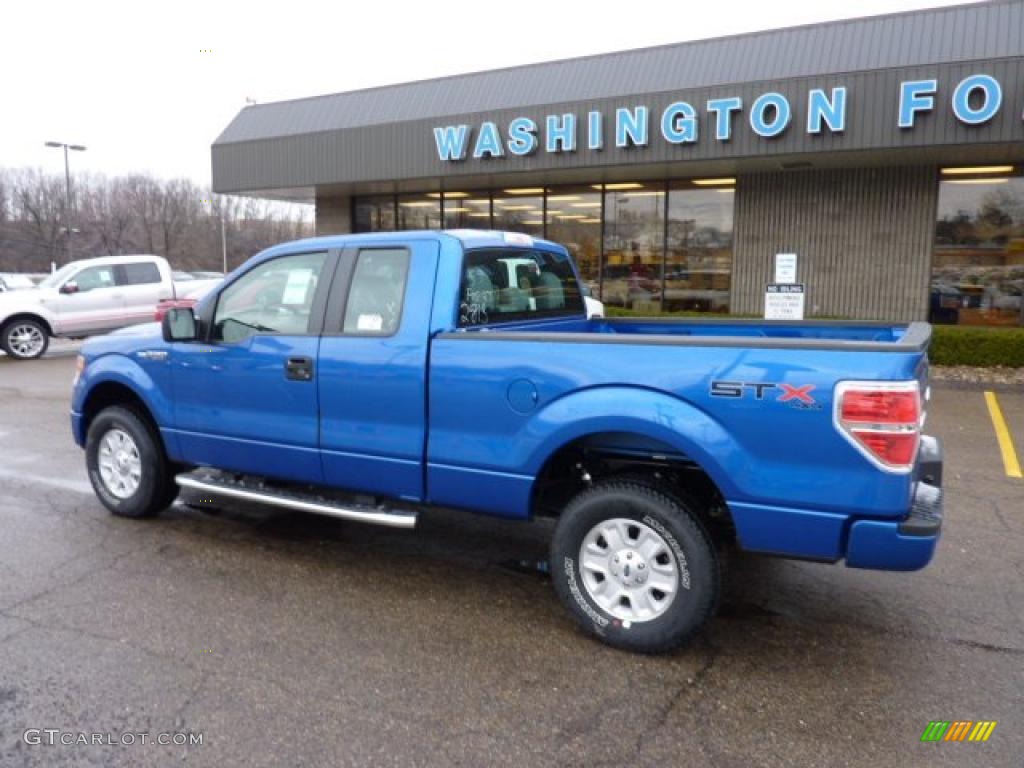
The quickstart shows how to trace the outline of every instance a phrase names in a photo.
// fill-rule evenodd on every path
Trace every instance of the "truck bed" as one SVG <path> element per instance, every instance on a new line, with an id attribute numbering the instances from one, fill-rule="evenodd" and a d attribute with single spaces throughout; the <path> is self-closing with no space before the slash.
<path id="1" fill-rule="evenodd" d="M 504 324 L 437 334 L 431 344 L 428 469 L 432 497 L 453 506 L 471 506 L 484 492 L 499 511 L 513 518 L 528 507 L 533 480 L 553 446 L 587 434 L 605 433 L 602 441 L 622 444 L 625 432 L 644 434 L 664 444 L 659 452 L 696 463 L 716 482 L 731 510 L 744 546 L 751 550 L 833 559 L 841 555 L 846 521 L 865 510 L 887 520 L 906 513 L 912 484 L 906 475 L 879 472 L 844 439 L 834 425 L 835 385 L 840 381 L 904 381 L 925 379 L 930 326 L 925 323 L 898 324 L 825 321 L 794 323 L 725 319 L 574 318 Z"/>
<path id="2" fill-rule="evenodd" d="M 695 346 L 755 347 L 907 352 L 922 352 L 927 348 L 931 334 L 931 326 L 923 322 L 900 324 L 873 322 L 814 320 L 797 323 L 749 319 L 657 318 L 604 318 L 587 320 L 574 319 L 508 323 L 470 331 L 487 333 L 489 338 L 517 341 L 539 340 L 565 342 L 648 344 Z"/>

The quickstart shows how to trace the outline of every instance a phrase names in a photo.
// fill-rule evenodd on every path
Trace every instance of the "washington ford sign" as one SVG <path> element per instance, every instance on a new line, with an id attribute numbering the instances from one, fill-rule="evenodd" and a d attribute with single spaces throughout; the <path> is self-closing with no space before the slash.
<path id="1" fill-rule="evenodd" d="M 842 133 L 847 125 L 848 88 L 809 89 L 805 102 L 794 106 L 785 95 L 772 91 L 761 94 L 749 106 L 738 96 L 711 99 L 701 106 L 682 100 L 672 102 L 659 113 L 643 105 L 616 108 L 613 116 L 600 112 L 548 114 L 541 123 L 527 116 L 516 117 L 500 127 L 495 121 L 484 121 L 475 127 L 465 124 L 434 127 L 433 134 L 440 161 L 528 156 L 542 149 L 547 153 L 571 153 L 582 147 L 593 152 L 604 149 L 607 142 L 618 148 L 647 147 L 655 135 L 668 144 L 685 145 L 699 142 L 704 124 L 715 142 L 728 142 L 745 121 L 756 136 L 769 140 L 783 135 L 795 122 L 795 110 L 799 109 L 802 128 L 807 134 Z M 965 125 L 981 125 L 991 120 L 1003 107 L 1003 88 L 998 80 L 987 74 L 972 74 L 955 84 L 949 94 L 954 118 Z M 918 117 L 932 111 L 939 96 L 938 79 L 902 81 L 893 96 L 898 106 L 895 130 L 912 130 Z"/>

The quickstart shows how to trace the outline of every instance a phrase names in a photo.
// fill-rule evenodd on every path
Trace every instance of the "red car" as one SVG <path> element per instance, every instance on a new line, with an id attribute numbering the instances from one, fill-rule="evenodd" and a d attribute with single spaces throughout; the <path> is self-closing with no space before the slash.
<path id="1" fill-rule="evenodd" d="M 176 308 L 187 308 L 192 307 L 197 303 L 198 299 L 182 298 L 177 299 L 164 299 L 159 302 L 156 307 L 154 318 L 157 322 L 161 322 L 168 310 Z"/>

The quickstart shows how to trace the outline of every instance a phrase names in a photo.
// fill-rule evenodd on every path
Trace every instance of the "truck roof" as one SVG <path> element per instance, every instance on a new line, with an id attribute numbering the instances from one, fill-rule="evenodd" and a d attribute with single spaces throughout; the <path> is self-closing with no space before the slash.
<path id="1" fill-rule="evenodd" d="M 120 264 L 135 261 L 142 259 L 165 261 L 164 257 L 153 254 L 127 254 L 125 255 L 114 255 L 77 259 L 69 263 L 74 265 L 85 264 L 94 264 L 98 265 L 111 264 Z"/>
<path id="2" fill-rule="evenodd" d="M 340 248 L 377 242 L 418 241 L 441 240 L 447 238 L 455 238 L 466 248 L 501 247 L 539 247 L 546 250 L 564 251 L 564 247 L 551 241 L 521 233 L 496 230 L 449 229 L 447 230 L 409 230 L 386 232 L 319 236 L 281 244 L 270 248 L 259 254 L 260 260 L 288 252 L 312 247 L 323 248 Z"/>

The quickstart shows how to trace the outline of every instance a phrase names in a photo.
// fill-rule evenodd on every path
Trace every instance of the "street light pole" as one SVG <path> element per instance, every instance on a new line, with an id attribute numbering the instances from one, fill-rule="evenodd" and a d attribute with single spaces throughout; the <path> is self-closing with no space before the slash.
<path id="1" fill-rule="evenodd" d="M 44 146 L 52 148 L 63 148 L 65 165 L 66 189 L 66 215 L 65 213 L 67 236 L 67 261 L 70 263 L 73 259 L 73 241 L 72 202 L 71 182 L 69 160 L 69 150 L 74 151 L 85 151 L 87 147 L 80 145 L 57 142 L 47 141 Z"/>

